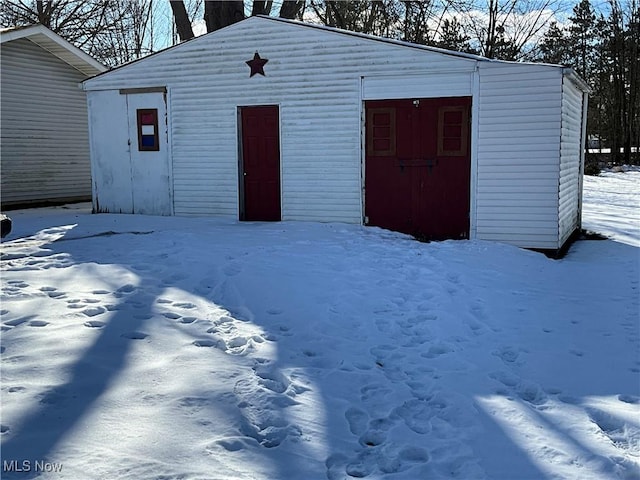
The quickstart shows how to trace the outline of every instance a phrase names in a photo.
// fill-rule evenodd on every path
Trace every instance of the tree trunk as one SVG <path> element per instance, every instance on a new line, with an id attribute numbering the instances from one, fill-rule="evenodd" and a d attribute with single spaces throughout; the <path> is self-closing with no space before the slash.
<path id="1" fill-rule="evenodd" d="M 258 15 L 269 15 L 272 5 L 272 0 L 254 0 L 253 3 L 251 15 L 253 16 Z"/>
<path id="2" fill-rule="evenodd" d="M 49 28 L 52 28 L 52 13 L 54 6 L 51 2 L 45 2 L 38 0 L 36 3 L 38 22 L 39 23 Z"/>
<path id="3" fill-rule="evenodd" d="M 297 17 L 303 9 L 305 5 L 305 1 L 303 0 L 295 1 L 297 0 L 284 0 L 281 7 L 279 16 L 282 18 L 293 19 Z"/>
<path id="4" fill-rule="evenodd" d="M 186 8 L 182 0 L 170 0 L 170 4 L 174 15 L 175 23 L 178 34 L 181 41 L 189 40 L 194 37 L 192 26 L 187 13 Z"/>
<path id="5" fill-rule="evenodd" d="M 242 20 L 245 18 L 244 13 L 244 6 L 243 1 L 232 1 L 205 1 L 205 11 L 204 16 L 207 28 L 207 32 L 215 31 Z"/>

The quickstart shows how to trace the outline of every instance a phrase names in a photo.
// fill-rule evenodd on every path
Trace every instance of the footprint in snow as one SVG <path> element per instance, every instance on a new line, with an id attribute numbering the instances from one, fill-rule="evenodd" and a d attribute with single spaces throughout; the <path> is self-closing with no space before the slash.
<path id="1" fill-rule="evenodd" d="M 157 301 L 157 303 L 162 304 L 169 304 L 173 303 L 173 301 L 165 298 L 158 298 Z"/>
<path id="2" fill-rule="evenodd" d="M 430 404 L 425 401 L 415 399 L 406 401 L 402 406 L 394 408 L 394 413 L 404 420 L 407 427 L 418 434 L 425 434 L 430 432 L 432 427 L 431 420 L 436 414 L 436 413 Z"/>
<path id="3" fill-rule="evenodd" d="M 349 461 L 347 457 L 343 454 L 338 454 L 329 455 L 325 461 L 326 473 L 328 480 L 344 480 L 345 476 L 346 466 Z"/>
<path id="4" fill-rule="evenodd" d="M 618 449 L 627 450 L 634 450 L 637 446 L 638 438 L 640 438 L 640 428 L 632 424 L 626 422 L 613 415 L 604 412 L 594 408 L 587 408 L 586 411 L 592 421 L 612 442 Z"/>
<path id="5" fill-rule="evenodd" d="M 548 398 L 542 388 L 537 384 L 533 382 L 527 381 L 522 381 L 516 389 L 518 396 L 523 400 L 536 406 L 541 405 L 546 402 Z"/>
<path id="6" fill-rule="evenodd" d="M 25 317 L 21 317 L 13 320 L 5 321 L 3 325 L 14 327 L 22 324 L 28 321 L 32 318 L 34 317 L 30 316 L 27 316 Z"/>
<path id="7" fill-rule="evenodd" d="M 287 424 L 284 419 L 267 412 L 256 410 L 250 413 L 256 414 L 245 418 L 239 430 L 241 434 L 254 439 L 264 448 L 271 448 L 278 447 L 288 437 L 302 437 L 302 432 L 299 427 L 295 425 Z M 247 405 L 245 408 L 253 408 Z"/>
<path id="8" fill-rule="evenodd" d="M 101 328 L 105 326 L 105 323 L 101 321 L 95 320 L 91 320 L 84 323 L 84 326 L 91 328 Z"/>
<path id="9" fill-rule="evenodd" d="M 116 290 L 116 293 L 124 294 L 128 294 L 133 292 L 137 289 L 136 288 L 134 285 L 130 284 L 127 284 L 121 287 Z"/>
<path id="10" fill-rule="evenodd" d="M 408 462 L 420 463 L 424 463 L 428 462 L 430 458 L 427 450 L 423 448 L 419 447 L 412 447 L 406 447 L 401 450 L 399 454 L 400 459 L 404 460 Z"/>
<path id="11" fill-rule="evenodd" d="M 44 286 L 39 289 L 51 298 L 59 298 L 65 296 L 66 294 L 62 292 L 57 291 L 57 288 L 48 286 Z"/>
<path id="12" fill-rule="evenodd" d="M 110 293 L 112 293 L 106 290 L 94 290 L 90 293 L 98 295 L 106 295 Z"/>
<path id="13" fill-rule="evenodd" d="M 386 442 L 387 438 L 387 432 L 383 430 L 375 429 L 369 429 L 360 436 L 358 440 L 360 444 L 365 447 L 376 447 Z"/>
<path id="14" fill-rule="evenodd" d="M 495 355 L 502 359 L 506 364 L 515 364 L 519 357 L 519 351 L 513 347 L 508 346 L 502 348 L 499 350 L 493 352 L 493 355 Z"/>
<path id="15" fill-rule="evenodd" d="M 549 394 L 550 395 L 558 395 L 562 393 L 562 390 L 558 388 L 554 387 L 544 388 L 545 393 Z"/>
<path id="16" fill-rule="evenodd" d="M 363 402 L 376 401 L 382 400 L 386 396 L 393 393 L 393 390 L 382 384 L 371 384 L 363 386 L 360 390 L 361 395 L 361 399 Z"/>
<path id="17" fill-rule="evenodd" d="M 192 344 L 198 347 L 211 347 L 220 348 L 221 344 L 224 344 L 224 341 L 220 339 L 213 340 L 211 339 L 200 339 L 193 341 Z M 223 349 L 227 347 L 223 346 Z"/>
<path id="18" fill-rule="evenodd" d="M 344 414 L 349 426 L 351 433 L 355 435 L 360 435 L 366 431 L 367 426 L 369 418 L 368 414 L 364 411 L 355 407 L 350 407 Z"/>
<path id="19" fill-rule="evenodd" d="M 181 318 L 182 316 L 179 314 L 172 312 L 166 312 L 162 314 L 165 318 L 176 320 Z"/>
<path id="20" fill-rule="evenodd" d="M 630 395 L 622 394 L 618 396 L 619 401 L 630 404 L 640 404 L 640 397 L 634 395 Z"/>
<path id="21" fill-rule="evenodd" d="M 2 309 L 4 310 L 0 310 L 0 316 L 3 316 L 11 312 L 8 311 L 10 310 Z"/>
<path id="22" fill-rule="evenodd" d="M 101 314 L 106 312 L 106 308 L 99 306 L 95 306 L 97 307 L 89 307 L 82 311 L 83 314 L 89 317 L 93 317 Z"/>
<path id="23" fill-rule="evenodd" d="M 0 425 L 0 434 L 4 434 L 3 435 L 9 432 L 10 431 L 10 427 L 6 425 Z"/>
<path id="24" fill-rule="evenodd" d="M 196 308 L 196 305 L 190 302 L 175 302 L 177 303 L 173 303 L 173 306 L 178 307 L 176 308 L 191 309 Z"/>
<path id="25" fill-rule="evenodd" d="M 50 324 L 48 322 L 41 320 L 31 320 L 33 321 L 29 322 L 29 326 L 36 327 L 44 327 Z"/>
<path id="26" fill-rule="evenodd" d="M 453 347 L 443 342 L 438 343 L 430 346 L 426 352 L 421 353 L 421 356 L 425 358 L 435 358 L 440 356 L 454 351 Z"/>
<path id="27" fill-rule="evenodd" d="M 132 331 L 134 332 L 130 332 L 124 333 L 120 336 L 123 338 L 134 340 L 141 340 L 147 338 L 149 335 L 145 333 L 137 331 Z"/>
<path id="28" fill-rule="evenodd" d="M 237 436 L 233 437 L 227 437 L 216 440 L 211 446 L 207 447 L 207 451 L 215 455 L 218 454 L 215 447 L 221 447 L 225 450 L 231 452 L 235 452 L 249 448 L 254 448 L 260 445 L 255 438 L 242 436 Z"/>
<path id="29" fill-rule="evenodd" d="M 562 402 L 571 405 L 577 405 L 581 403 L 581 400 L 577 397 L 569 395 L 561 395 L 557 398 Z"/>
<path id="30" fill-rule="evenodd" d="M 496 380 L 504 385 L 508 387 L 515 387 L 520 383 L 521 379 L 517 376 L 511 373 L 503 371 L 499 371 L 495 372 L 489 373 L 489 377 Z"/>
<path id="31" fill-rule="evenodd" d="M 183 317 L 178 320 L 180 322 L 178 323 L 186 324 L 190 324 L 196 322 L 197 318 L 198 317 L 194 317 L 190 316 L 188 317 Z"/>
<path id="32" fill-rule="evenodd" d="M 275 393 L 281 394 L 285 392 L 291 384 L 291 381 L 284 374 L 277 370 L 257 364 L 253 369 L 257 377 L 259 377 L 258 382 L 262 387 Z"/>

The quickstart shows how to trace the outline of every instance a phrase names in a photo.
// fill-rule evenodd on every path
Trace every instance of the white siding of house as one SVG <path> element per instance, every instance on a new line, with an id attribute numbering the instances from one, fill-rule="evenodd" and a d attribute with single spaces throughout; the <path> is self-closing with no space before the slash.
<path id="1" fill-rule="evenodd" d="M 580 178 L 582 174 L 582 151 L 583 147 L 582 126 L 583 92 L 565 76 L 563 80 L 562 91 L 562 116 L 559 173 L 559 241 L 560 247 L 576 229 L 580 227 L 580 219 L 579 215 L 581 194 L 580 183 Z"/>
<path id="2" fill-rule="evenodd" d="M 479 70 L 480 89 L 478 116 L 476 198 L 475 210 L 477 238 L 505 242 L 528 248 L 558 249 L 558 168 L 560 145 L 562 86 L 562 69 L 543 65 L 527 65 L 481 62 Z"/>
<path id="3" fill-rule="evenodd" d="M 363 100 L 407 98 L 431 98 L 472 96 L 472 64 L 464 71 L 454 72 L 445 72 L 397 76 L 389 76 L 367 77 L 363 78 Z"/>
<path id="4" fill-rule="evenodd" d="M 2 44 L 1 67 L 1 142 L 2 146 L 1 165 L 1 201 L 4 206 L 15 204 L 44 201 L 65 201 L 91 198 L 91 187 L 86 103 L 85 94 L 78 86 L 86 76 L 27 39 L 18 39 Z"/>
<path id="5" fill-rule="evenodd" d="M 421 76 L 444 71 L 474 70 L 474 60 L 347 35 L 335 34 L 305 26 L 254 17 L 208 36 L 196 39 L 157 55 L 86 82 L 85 90 L 99 90 L 166 85 L 170 92 L 170 133 L 172 145 L 174 210 L 177 215 L 225 215 L 238 218 L 238 151 L 237 106 L 278 104 L 280 108 L 282 220 L 337 221 L 355 223 L 362 222 L 361 142 L 362 78 L 393 74 L 399 77 L 419 71 Z M 266 78 L 259 75 L 249 78 L 249 68 L 245 63 L 256 51 L 269 61 L 265 67 Z M 403 84 L 393 82 L 377 93 L 382 98 L 395 98 L 406 93 Z"/>

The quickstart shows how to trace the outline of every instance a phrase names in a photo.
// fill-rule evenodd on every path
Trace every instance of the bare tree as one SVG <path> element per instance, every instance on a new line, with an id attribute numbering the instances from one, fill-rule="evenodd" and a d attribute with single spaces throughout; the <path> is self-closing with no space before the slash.
<path id="1" fill-rule="evenodd" d="M 188 40 L 194 37 L 194 34 L 191 22 L 187 13 L 186 6 L 182 0 L 171 0 L 170 5 L 173 12 L 175 24 L 180 41 Z"/>
<path id="2" fill-rule="evenodd" d="M 392 0 L 379 0 L 375 1 L 357 0 L 344 1 L 326 0 L 311 0 L 310 7 L 319 21 L 325 25 L 353 31 L 389 37 L 397 37 L 397 24 L 399 20 L 399 2 Z"/>
<path id="3" fill-rule="evenodd" d="M 537 51 L 538 43 L 558 12 L 564 7 L 560 0 L 487 0 L 487 3 L 478 4 L 474 8 L 473 13 L 461 17 L 467 19 L 466 30 L 472 37 L 472 43 L 477 45 L 481 55 L 491 58 L 497 58 L 509 60 L 521 60 L 531 58 Z"/>
<path id="4" fill-rule="evenodd" d="M 99 33 L 92 42 L 89 51 L 94 57 L 98 58 L 106 64 L 112 66 L 128 62 L 146 55 L 153 51 L 153 3 L 146 0 L 112 0 L 107 16 L 116 15 L 120 20 L 111 27 Z"/>
<path id="5" fill-rule="evenodd" d="M 302 19 L 302 14 L 304 10 L 305 6 L 305 0 L 284 0 L 282 3 L 279 16 L 282 18 L 291 19 Z"/>
<path id="6" fill-rule="evenodd" d="M 115 9 L 109 0 L 70 0 L 66 1 L 44 0 L 15 0 L 11 2 L 0 2 L 0 22 L 4 27 L 29 25 L 39 23 L 59 34 L 64 38 L 80 47 L 91 45 L 96 36 L 102 32 L 115 27 L 125 14 Z"/>
<path id="7" fill-rule="evenodd" d="M 224 1 L 204 1 L 204 17 L 207 28 L 207 32 L 211 32 L 240 21 L 245 18 L 244 9 L 244 2 L 240 0 L 228 0 Z M 260 2 L 264 8 L 265 2 Z"/>
<path id="8" fill-rule="evenodd" d="M 171 0 L 170 3 L 174 18 L 175 25 L 181 42 L 194 37 L 193 26 L 193 21 L 201 15 L 205 22 L 207 32 L 211 32 L 245 19 L 245 2 L 241 0 L 204 0 L 204 9 L 200 9 L 200 1 L 195 3 L 196 8 L 189 9 L 183 0 Z M 305 0 L 284 0 L 280 4 L 279 16 L 287 19 L 301 18 L 305 5 Z M 251 15 L 269 15 L 274 13 L 274 0 L 254 0 L 251 4 Z"/>
<path id="9" fill-rule="evenodd" d="M 0 21 L 3 26 L 20 26 L 38 23 L 46 26 L 100 61 L 111 66 L 127 62 L 150 53 L 153 49 L 153 24 L 151 20 L 154 2 L 146 0 L 15 0 L 11 2 L 2 2 L 0 9 Z"/>

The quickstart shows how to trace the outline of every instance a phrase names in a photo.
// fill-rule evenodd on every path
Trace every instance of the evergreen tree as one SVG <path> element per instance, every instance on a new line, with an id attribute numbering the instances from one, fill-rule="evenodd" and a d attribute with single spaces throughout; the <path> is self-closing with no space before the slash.
<path id="1" fill-rule="evenodd" d="M 552 22 L 549 28 L 545 34 L 540 44 L 540 52 L 541 60 L 547 63 L 560 64 L 569 64 L 570 60 L 569 49 L 570 45 L 568 36 L 563 29 L 559 28 L 557 22 Z"/>
<path id="2" fill-rule="evenodd" d="M 442 26 L 439 40 L 433 44 L 441 48 L 468 53 L 479 53 L 470 45 L 470 37 L 464 32 L 463 25 L 459 23 L 456 17 L 451 18 L 453 19 L 445 19 Z"/>
<path id="3" fill-rule="evenodd" d="M 595 51 L 596 27 L 596 17 L 594 13 L 589 0 L 580 0 L 582 1 L 573 8 L 573 15 L 569 18 L 570 24 L 568 33 L 572 41 L 571 42 L 570 54 L 572 58 L 572 64 L 579 74 L 585 78 L 588 78 L 590 73 L 590 66 L 593 64 Z"/>

